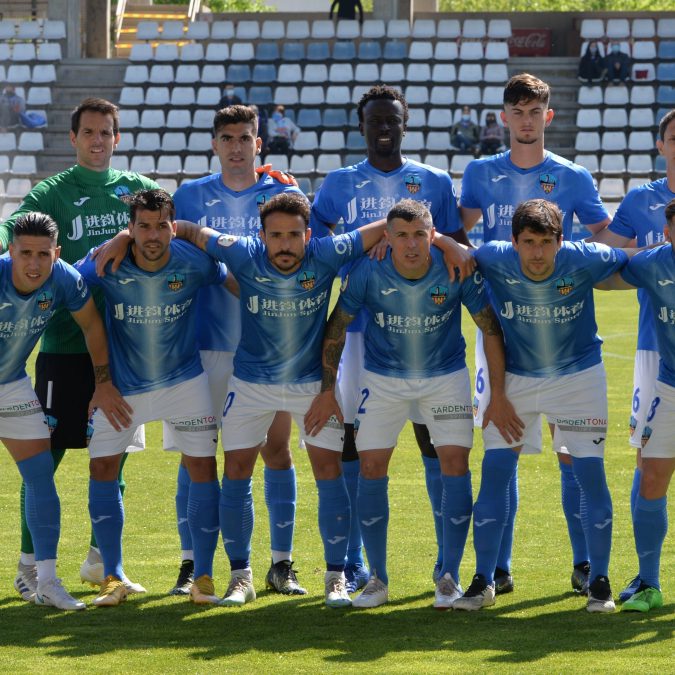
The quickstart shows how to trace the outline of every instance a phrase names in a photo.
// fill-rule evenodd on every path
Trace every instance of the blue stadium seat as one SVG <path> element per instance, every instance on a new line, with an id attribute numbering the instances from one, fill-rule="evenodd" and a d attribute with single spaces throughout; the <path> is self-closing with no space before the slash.
<path id="1" fill-rule="evenodd" d="M 363 41 L 359 44 L 358 55 L 359 61 L 375 61 L 382 58 L 382 50 L 380 45 L 378 42 L 370 41 Z"/>
<path id="2" fill-rule="evenodd" d="M 261 42 L 256 46 L 255 57 L 256 61 L 265 62 L 275 61 L 280 59 L 280 54 L 278 44 L 275 42 Z"/>
<path id="3" fill-rule="evenodd" d="M 675 41 L 660 41 L 658 49 L 658 58 L 665 60 L 675 60 Z"/>
<path id="4" fill-rule="evenodd" d="M 307 53 L 307 60 L 311 61 L 326 62 L 330 57 L 330 50 L 328 42 L 312 42 L 308 44 Z"/>
<path id="5" fill-rule="evenodd" d="M 239 64 L 233 64 L 228 67 L 227 76 L 227 83 L 243 83 L 251 80 L 251 70 L 249 65 Z"/>
<path id="6" fill-rule="evenodd" d="M 670 63 L 660 63 L 657 67 L 657 80 L 664 82 L 671 82 L 675 81 L 675 62 Z"/>
<path id="7" fill-rule="evenodd" d="M 675 87 L 664 85 L 660 85 L 657 91 L 657 101 L 658 105 L 671 106 L 675 105 Z"/>
<path id="8" fill-rule="evenodd" d="M 268 86 L 254 86 L 249 89 L 247 101 L 252 104 L 265 106 L 271 104 L 273 101 L 272 87 Z"/>
<path id="9" fill-rule="evenodd" d="M 277 71 L 276 67 L 272 64 L 259 63 L 254 65 L 252 77 L 252 81 L 258 83 L 271 83 L 276 81 Z M 230 66 L 230 69 L 234 68 L 236 66 Z"/>
<path id="10" fill-rule="evenodd" d="M 400 61 L 407 58 L 408 47 L 406 43 L 401 41 L 387 41 L 384 47 L 384 59 L 392 61 Z"/>
<path id="11" fill-rule="evenodd" d="M 296 124 L 302 129 L 313 129 L 322 126 L 321 111 L 315 108 L 303 108 L 298 113 Z"/>
<path id="12" fill-rule="evenodd" d="M 298 62 L 305 59 L 305 47 L 303 43 L 297 42 L 287 42 L 283 44 L 282 51 L 282 60 L 286 63 Z"/>
<path id="13" fill-rule="evenodd" d="M 323 126 L 329 128 L 344 128 L 348 123 L 346 111 L 342 108 L 337 108 L 335 109 L 325 109 L 323 116 Z"/>
<path id="14" fill-rule="evenodd" d="M 364 159 L 364 155 L 357 153 L 349 153 L 344 156 L 344 166 L 351 166 L 360 162 Z"/>
<path id="15" fill-rule="evenodd" d="M 349 112 L 349 116 L 348 125 L 350 128 L 354 129 L 358 128 L 359 122 L 358 118 L 358 114 L 356 108 L 351 108 Z"/>
<path id="16" fill-rule="evenodd" d="M 356 59 L 356 50 L 355 43 L 350 41 L 337 41 L 333 48 L 333 59 L 337 61 L 352 61 Z"/>
<path id="17" fill-rule="evenodd" d="M 299 189 L 306 195 L 312 191 L 312 187 L 310 178 L 304 177 L 299 177 L 297 180 Z"/>
<path id="18" fill-rule="evenodd" d="M 347 135 L 346 145 L 346 149 L 351 151 L 364 150 L 366 149 L 365 139 L 360 133 L 359 131 L 349 131 Z"/>

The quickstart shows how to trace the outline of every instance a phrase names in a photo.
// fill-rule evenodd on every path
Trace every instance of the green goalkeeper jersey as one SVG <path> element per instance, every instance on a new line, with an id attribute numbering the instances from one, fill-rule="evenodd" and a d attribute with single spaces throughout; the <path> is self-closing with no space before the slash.
<path id="1" fill-rule="evenodd" d="M 3 250 L 7 250 L 15 220 L 24 213 L 38 211 L 50 215 L 59 226 L 58 243 L 61 247 L 61 258 L 67 262 L 73 263 L 86 256 L 89 250 L 111 238 L 119 231 L 127 227 L 130 219 L 128 206 L 119 198 L 142 189 L 158 188 L 155 182 L 139 174 L 109 169 L 99 173 L 77 165 L 38 183 L 26 196 L 16 212 L 6 221 L 0 224 L 0 242 Z M 87 353 L 83 335 L 68 311 L 60 308 L 52 317 L 43 335 L 40 351 L 54 353 Z M 99 291 L 94 291 L 94 297 L 102 317 L 104 305 L 102 296 Z"/>

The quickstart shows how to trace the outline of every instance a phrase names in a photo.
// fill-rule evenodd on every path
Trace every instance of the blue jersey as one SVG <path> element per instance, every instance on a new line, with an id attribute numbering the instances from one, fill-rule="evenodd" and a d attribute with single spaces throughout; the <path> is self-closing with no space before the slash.
<path id="1" fill-rule="evenodd" d="M 106 301 L 106 321 L 110 346 L 112 378 L 115 385 L 123 395 L 143 393 L 175 385 L 199 375 L 202 369 L 196 338 L 195 313 L 197 292 L 202 286 L 225 282 L 226 269 L 197 248 L 183 241 L 173 240 L 170 245 L 171 256 L 167 264 L 158 271 L 151 272 L 143 270 L 136 265 L 130 250 L 117 272 L 112 273 L 108 265 L 105 277 L 97 277 L 91 254 L 78 263 L 78 269 L 89 283 L 101 287 Z"/>
<path id="2" fill-rule="evenodd" d="M 509 242 L 489 242 L 474 252 L 481 273 L 486 277 L 505 337 L 506 359 L 506 371 L 520 375 L 534 377 L 547 377 L 569 374 L 583 370 L 601 362 L 600 339 L 597 334 L 594 310 L 593 285 L 614 273 L 626 263 L 627 257 L 623 251 L 600 244 L 588 244 L 584 242 L 564 242 L 555 259 L 555 268 L 550 277 L 536 283 L 523 274 L 518 254 Z"/>
<path id="3" fill-rule="evenodd" d="M 629 283 L 645 291 L 651 303 L 660 358 L 658 379 L 675 388 L 675 260 L 672 243 L 636 254 L 621 272 L 623 278 Z"/>
<path id="4" fill-rule="evenodd" d="M 0 384 L 5 384 L 26 377 L 25 363 L 56 309 L 63 307 L 71 312 L 80 311 L 91 296 L 83 277 L 69 264 L 61 260 L 55 261 L 51 275 L 40 288 L 27 295 L 19 293 L 12 282 L 12 261 L 10 257 L 1 257 L 0 262 Z"/>
<path id="5" fill-rule="evenodd" d="M 637 247 L 649 246 L 664 239 L 663 229 L 666 221 L 664 210 L 666 206 L 675 196 L 668 186 L 666 177 L 633 189 L 623 199 L 609 227 L 610 230 L 620 236 L 637 240 Z M 640 304 L 637 349 L 658 351 L 655 329 L 654 315 L 650 305 L 649 296 L 645 289 L 639 288 L 637 293 Z"/>
<path id="6" fill-rule="evenodd" d="M 365 257 L 355 264 L 345 280 L 339 302 L 344 311 L 355 316 L 362 307 L 366 308 L 367 318 L 364 339 L 366 369 L 385 376 L 404 378 L 426 378 L 453 372 L 465 367 L 465 342 L 461 332 L 461 303 L 465 304 L 471 314 L 476 314 L 488 304 L 481 276 L 478 272 L 461 283 L 450 283 L 442 252 L 432 247 L 431 254 L 432 264 L 426 275 L 420 279 L 406 279 L 397 272 L 391 258 L 391 249 L 382 263 Z"/>
<path id="7" fill-rule="evenodd" d="M 341 266 L 362 254 L 363 250 L 360 232 L 354 232 L 335 237 L 317 239 L 311 238 L 299 269 L 290 274 L 282 274 L 269 261 L 266 247 L 259 237 L 234 238 L 227 235 L 213 236 L 207 244 L 208 253 L 225 262 L 239 282 L 242 336 L 234 357 L 234 376 L 249 382 L 268 384 L 283 384 L 312 382 L 321 379 L 321 351 L 327 311 L 333 281 Z"/>
<path id="8" fill-rule="evenodd" d="M 511 223 L 513 214 L 520 202 L 541 197 L 557 204 L 563 213 L 563 235 L 566 240 L 572 240 L 573 217 L 575 213 L 582 225 L 596 224 L 609 218 L 608 212 L 603 205 L 592 177 L 586 169 L 553 153 L 546 152 L 544 162 L 534 167 L 522 169 L 512 163 L 509 151 L 490 157 L 471 161 L 464 171 L 460 201 L 464 208 L 481 209 L 483 221 L 483 241 L 511 241 Z"/>
<path id="9" fill-rule="evenodd" d="M 454 187 L 448 173 L 406 158 L 402 165 L 393 171 L 383 172 L 373 167 L 366 158 L 358 164 L 333 171 L 327 175 L 313 202 L 310 221 L 313 236 L 324 236 L 330 233 L 330 227 L 342 223 L 345 231 L 351 231 L 363 225 L 385 218 L 395 203 L 405 198 L 413 199 L 424 204 L 430 210 L 436 230 L 447 234 L 462 229 Z"/>
<path id="10" fill-rule="evenodd" d="M 227 234 L 245 236 L 257 234 L 260 227 L 259 209 L 270 198 L 280 192 L 301 192 L 294 186 L 281 183 L 267 173 L 261 174 L 256 184 L 239 192 L 233 191 L 223 184 L 221 173 L 216 173 L 181 185 L 174 195 L 177 219 L 185 219 Z M 209 286 L 199 292 L 197 300 L 198 314 L 197 337 L 199 349 L 234 352 L 239 341 L 241 333 L 238 299 L 223 287 Z"/>

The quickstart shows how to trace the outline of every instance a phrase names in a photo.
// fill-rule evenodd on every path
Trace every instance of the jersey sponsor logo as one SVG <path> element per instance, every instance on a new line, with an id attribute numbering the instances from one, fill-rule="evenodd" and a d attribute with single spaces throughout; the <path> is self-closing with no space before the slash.
<path id="1" fill-rule="evenodd" d="M 253 314 L 257 314 L 259 310 L 259 304 L 257 295 L 249 297 L 247 304 L 247 309 Z"/>
<path id="2" fill-rule="evenodd" d="M 185 276 L 179 273 L 173 273 L 168 277 L 167 281 L 167 285 L 170 290 L 176 292 L 183 288 L 185 281 Z"/>
<path id="3" fill-rule="evenodd" d="M 653 204 L 649 206 L 649 210 L 652 211 L 654 211 L 660 208 L 664 208 L 666 204 L 662 203 L 656 203 L 658 204 Z"/>
<path id="4" fill-rule="evenodd" d="M 567 296 L 572 290 L 574 286 L 574 282 L 573 278 L 569 277 L 563 277 L 556 281 L 556 287 L 559 293 L 563 296 Z"/>
<path id="5" fill-rule="evenodd" d="M 219 246 L 226 248 L 231 246 L 237 241 L 237 237 L 228 234 L 224 234 L 218 237 L 217 242 Z"/>
<path id="6" fill-rule="evenodd" d="M 355 186 L 356 189 L 360 189 L 364 187 L 370 183 L 372 181 L 368 180 L 364 180 L 357 184 Z"/>
<path id="7" fill-rule="evenodd" d="M 501 316 L 507 319 L 512 319 L 514 316 L 513 304 L 512 301 L 506 301 L 504 304 L 504 309 L 500 311 Z"/>
<path id="8" fill-rule="evenodd" d="M 220 199 L 212 199 L 206 202 L 205 201 L 205 206 L 209 207 L 213 206 L 218 203 L 222 203 Z"/>
<path id="9" fill-rule="evenodd" d="M 501 174 L 496 176 L 491 179 L 491 182 L 496 183 L 502 180 L 507 178 L 507 176 L 503 174 Z"/>
<path id="10" fill-rule="evenodd" d="M 86 201 L 90 199 L 90 197 L 86 196 L 82 196 L 84 197 L 81 197 L 77 200 L 73 202 L 74 205 L 79 207 L 83 205 Z"/>
<path id="11" fill-rule="evenodd" d="M 658 319 L 663 322 L 668 324 L 675 325 L 675 309 L 670 309 L 666 306 L 661 306 L 657 315 Z"/>
<path id="12" fill-rule="evenodd" d="M 668 285 L 673 284 L 675 283 L 673 280 L 669 279 L 666 279 L 662 280 L 658 280 L 658 282 L 659 286 L 664 287 Z"/>
<path id="13" fill-rule="evenodd" d="M 37 296 L 37 302 L 38 306 L 41 311 L 47 311 L 51 306 L 53 302 L 53 294 L 49 291 L 44 291 Z"/>
<path id="14" fill-rule="evenodd" d="M 83 233 L 83 225 L 81 216 L 77 216 L 76 218 L 71 221 L 72 231 L 67 236 L 68 240 L 74 241 L 78 240 L 82 237 Z"/>
<path id="15" fill-rule="evenodd" d="M 122 185 L 116 186 L 113 191 L 116 196 L 120 197 L 126 195 L 130 195 L 131 193 L 129 187 Z"/>
<path id="16" fill-rule="evenodd" d="M 118 279 L 118 284 L 125 285 L 126 285 L 135 281 L 135 279 L 131 278 L 126 278 L 122 279 Z"/>
<path id="17" fill-rule="evenodd" d="M 297 278 L 300 285 L 303 289 L 308 290 L 312 290 L 316 283 L 316 276 L 314 272 L 310 270 L 306 270 L 299 274 Z"/>
<path id="18" fill-rule="evenodd" d="M 552 174 L 548 173 L 542 173 L 539 177 L 539 182 L 541 187 L 546 194 L 550 194 L 556 186 L 557 181 L 556 177 Z"/>
<path id="19" fill-rule="evenodd" d="M 348 202 L 347 209 L 347 214 L 346 223 L 351 224 L 355 222 L 358 216 L 356 197 L 354 197 Z"/>
<path id="20" fill-rule="evenodd" d="M 0 310 L 13 306 L 12 303 L 5 302 L 0 305 Z"/>
<path id="21" fill-rule="evenodd" d="M 398 289 L 396 288 L 387 288 L 389 289 L 385 289 L 381 290 L 381 294 L 385 296 L 387 296 L 393 293 L 398 292 Z"/>
<path id="22" fill-rule="evenodd" d="M 441 306 L 447 299 L 448 297 L 448 287 L 441 285 L 434 285 L 429 290 L 429 294 L 434 304 Z"/>
<path id="23" fill-rule="evenodd" d="M 404 177 L 405 186 L 409 193 L 413 195 L 417 194 L 420 190 L 422 186 L 421 181 L 418 175 L 413 174 L 409 174 Z"/>

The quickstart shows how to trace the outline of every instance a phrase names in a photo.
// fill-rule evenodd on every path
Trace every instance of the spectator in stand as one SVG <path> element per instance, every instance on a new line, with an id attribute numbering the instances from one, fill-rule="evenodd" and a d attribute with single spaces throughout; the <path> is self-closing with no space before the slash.
<path id="1" fill-rule="evenodd" d="M 583 83 L 599 82 L 603 80 L 605 75 L 605 61 L 600 51 L 597 41 L 590 41 L 587 46 L 585 52 L 581 58 L 579 63 L 578 74 L 578 79 Z"/>
<path id="2" fill-rule="evenodd" d="M 19 126 L 21 123 L 21 114 L 25 112 L 25 102 L 23 98 L 16 93 L 15 85 L 7 84 L 4 88 L 0 97 L 0 131 L 4 131 L 10 127 Z"/>
<path id="3" fill-rule="evenodd" d="M 219 110 L 232 105 L 237 105 L 242 104 L 241 98 L 235 95 L 234 85 L 230 84 L 226 84 L 224 89 L 224 93 L 219 102 L 217 108 Z"/>
<path id="4" fill-rule="evenodd" d="M 504 141 L 504 129 L 497 121 L 495 113 L 490 112 L 486 114 L 485 122 L 485 126 L 481 128 L 480 135 L 480 151 L 482 155 L 494 155 L 505 150 Z"/>
<path id="5" fill-rule="evenodd" d="M 333 0 L 329 14 L 329 19 L 333 19 L 335 10 L 337 7 L 337 16 L 338 20 L 342 19 L 355 20 L 357 9 L 359 13 L 359 22 L 363 23 L 364 10 L 360 0 Z"/>
<path id="6" fill-rule="evenodd" d="M 281 154 L 291 153 L 293 145 L 301 129 L 290 118 L 285 115 L 285 107 L 282 105 L 277 105 L 268 122 L 267 149 L 270 153 Z"/>
<path id="7" fill-rule="evenodd" d="M 475 153 L 479 148 L 479 143 L 480 127 L 472 121 L 470 108 L 466 105 L 462 107 L 462 113 L 460 121 L 452 126 L 451 131 L 451 143 L 455 148 L 466 152 Z"/>
<path id="8" fill-rule="evenodd" d="M 606 81 L 616 84 L 630 80 L 630 73 L 631 59 L 629 55 L 621 51 L 621 44 L 617 41 L 612 41 L 608 54 L 605 58 L 605 67 L 607 72 L 605 77 Z"/>

